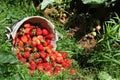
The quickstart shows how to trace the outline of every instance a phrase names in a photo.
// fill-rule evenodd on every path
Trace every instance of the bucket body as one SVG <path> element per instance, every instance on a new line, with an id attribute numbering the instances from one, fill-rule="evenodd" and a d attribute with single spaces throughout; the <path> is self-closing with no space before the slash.
<path id="1" fill-rule="evenodd" d="M 53 36 L 51 43 L 53 46 L 54 51 L 57 47 L 56 44 L 57 40 L 58 42 L 58 36 L 59 38 L 61 34 L 57 31 L 54 29 L 54 26 L 50 21 L 43 17 L 39 16 L 33 16 L 25 18 L 18 22 L 14 24 L 11 28 L 12 29 L 8 28 L 6 29 L 9 29 L 9 33 L 7 35 L 8 38 L 12 38 L 13 41 L 14 39 L 16 34 L 19 29 L 23 24 L 28 23 L 34 23 L 32 24 L 36 23 L 40 24 L 42 27 L 46 28 L 49 32 L 49 33 L 53 34 L 54 38 Z M 14 47 L 14 46 L 13 45 L 13 47 Z"/>

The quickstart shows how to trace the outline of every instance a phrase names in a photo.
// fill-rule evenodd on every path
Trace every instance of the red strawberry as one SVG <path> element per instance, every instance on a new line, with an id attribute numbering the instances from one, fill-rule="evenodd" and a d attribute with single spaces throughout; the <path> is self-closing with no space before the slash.
<path id="1" fill-rule="evenodd" d="M 24 36 L 21 36 L 21 41 L 25 42 L 23 43 L 28 43 L 28 39 L 26 35 L 22 35 Z"/>
<path id="2" fill-rule="evenodd" d="M 42 35 L 39 35 L 37 36 L 38 40 L 41 40 L 39 41 L 43 40 L 43 36 Z"/>
<path id="3" fill-rule="evenodd" d="M 48 39 L 45 40 L 46 42 L 48 46 L 51 42 L 52 41 Z"/>
<path id="4" fill-rule="evenodd" d="M 44 63 L 44 67 L 45 71 L 51 71 L 52 69 L 52 65 L 51 64 L 47 62 L 48 63 Z"/>
<path id="5" fill-rule="evenodd" d="M 37 45 L 37 47 L 39 51 L 43 51 L 44 50 L 44 46 L 43 48 L 42 44 L 38 44 L 40 45 Z"/>
<path id="6" fill-rule="evenodd" d="M 37 27 L 36 30 L 36 34 L 37 36 L 42 34 L 42 30 L 41 29 Z"/>
<path id="7" fill-rule="evenodd" d="M 31 46 L 36 47 L 37 45 L 38 44 L 34 41 L 32 41 Z"/>
<path id="8" fill-rule="evenodd" d="M 32 50 L 32 52 L 37 52 L 39 50 L 35 47 L 33 47 Z"/>
<path id="9" fill-rule="evenodd" d="M 43 67 L 44 69 L 43 64 L 41 64 L 37 65 L 37 67 L 38 71 L 42 70 L 43 72 Z"/>
<path id="10" fill-rule="evenodd" d="M 16 40 L 16 45 L 22 47 L 24 46 L 24 44 L 18 37 Z"/>
<path id="11" fill-rule="evenodd" d="M 32 41 L 36 41 L 38 39 L 37 36 L 33 36 L 32 39 Z"/>
<path id="12" fill-rule="evenodd" d="M 49 34 L 47 33 L 49 33 L 47 29 L 42 29 L 42 34 L 45 36 Z"/>
<path id="13" fill-rule="evenodd" d="M 45 48 L 47 46 L 47 42 L 45 41 L 43 41 L 42 44 Z"/>
<path id="14" fill-rule="evenodd" d="M 29 33 L 31 36 L 35 35 L 36 33 L 36 29 L 32 28 Z M 32 27 L 34 27 L 33 25 Z"/>
<path id="15" fill-rule="evenodd" d="M 56 62 L 54 60 L 52 63 L 53 68 L 54 67 L 56 66 Z"/>
<path id="16" fill-rule="evenodd" d="M 26 59 L 22 57 L 19 59 L 19 60 L 23 62 L 26 62 Z"/>
<path id="17" fill-rule="evenodd" d="M 35 63 L 38 65 L 44 62 L 43 61 L 42 59 L 40 60 L 39 60 Z"/>
<path id="18" fill-rule="evenodd" d="M 24 48 L 20 46 L 21 47 L 17 47 L 20 51 L 24 51 Z"/>
<path id="19" fill-rule="evenodd" d="M 52 50 L 48 47 L 45 48 L 47 53 L 51 54 Z"/>
<path id="20" fill-rule="evenodd" d="M 47 46 L 51 49 L 54 47 L 52 46 L 54 45 L 50 44 Z"/>
<path id="21" fill-rule="evenodd" d="M 30 68 L 31 70 L 35 70 L 36 66 L 35 62 L 34 61 L 30 61 Z"/>
<path id="22" fill-rule="evenodd" d="M 35 44 L 36 41 L 36 44 L 40 44 L 40 40 L 35 36 L 33 36 L 32 40 Z"/>
<path id="23" fill-rule="evenodd" d="M 64 58 L 68 55 L 67 54 L 66 52 L 61 52 L 63 58 Z"/>
<path id="24" fill-rule="evenodd" d="M 56 56 L 58 57 L 62 57 L 62 54 L 56 51 L 55 52 Z"/>
<path id="25" fill-rule="evenodd" d="M 50 55 L 50 59 L 53 61 L 57 60 L 56 59 L 56 55 L 52 55 L 51 57 Z"/>
<path id="26" fill-rule="evenodd" d="M 25 33 L 29 34 L 28 33 L 30 32 L 31 28 L 25 28 Z"/>
<path id="27" fill-rule="evenodd" d="M 72 63 L 72 60 L 70 59 L 64 59 L 64 63 L 65 62 L 69 64 Z"/>
<path id="28" fill-rule="evenodd" d="M 22 58 L 21 52 L 20 54 L 18 51 L 17 56 L 18 59 Z"/>
<path id="29" fill-rule="evenodd" d="M 28 51 L 27 50 L 24 54 L 25 59 L 26 58 L 29 58 L 30 56 L 30 52 Z"/>
<path id="30" fill-rule="evenodd" d="M 73 69 L 71 69 L 70 72 L 72 74 L 76 74 L 76 71 Z"/>
<path id="31" fill-rule="evenodd" d="M 67 62 L 62 62 L 62 66 L 66 69 L 69 69 L 70 68 L 70 64 L 66 63 Z"/>
<path id="32" fill-rule="evenodd" d="M 52 34 L 48 34 L 48 35 L 44 37 L 51 40 L 52 40 L 53 36 Z"/>
<path id="33" fill-rule="evenodd" d="M 44 58 L 46 57 L 46 53 L 43 52 L 45 51 L 41 51 L 40 54 L 41 57 Z"/>
<path id="34" fill-rule="evenodd" d="M 29 41 L 30 39 L 31 41 L 31 38 L 29 34 L 26 34 L 26 35 Z"/>
<path id="35" fill-rule="evenodd" d="M 58 63 L 62 63 L 63 61 L 63 57 L 60 56 L 56 58 L 56 60 Z"/>
<path id="36" fill-rule="evenodd" d="M 59 66 L 56 66 L 54 72 L 56 74 L 63 69 Z"/>
<path id="37" fill-rule="evenodd" d="M 29 28 L 31 25 L 28 23 L 24 24 L 25 29 L 26 28 Z"/>

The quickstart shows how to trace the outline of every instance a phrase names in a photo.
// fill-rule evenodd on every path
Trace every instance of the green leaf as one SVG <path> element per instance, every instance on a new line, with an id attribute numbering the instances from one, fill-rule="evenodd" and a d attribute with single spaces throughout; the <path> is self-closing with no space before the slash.
<path id="1" fill-rule="evenodd" d="M 98 75 L 99 80 L 115 80 L 117 79 L 113 79 L 107 72 L 103 71 L 101 71 Z"/>
<path id="2" fill-rule="evenodd" d="M 91 3 L 101 4 L 107 1 L 108 0 L 82 0 L 84 4 L 90 4 L 88 3 L 92 4 Z"/>
<path id="3" fill-rule="evenodd" d="M 43 2 L 41 4 L 41 10 L 42 10 L 49 4 L 55 1 L 53 0 L 43 0 Z"/>
<path id="4" fill-rule="evenodd" d="M 7 51 L 0 50 L 0 62 L 1 64 L 6 63 L 14 63 L 18 61 L 16 57 L 15 56 L 14 57 L 12 53 L 8 53 Z"/>

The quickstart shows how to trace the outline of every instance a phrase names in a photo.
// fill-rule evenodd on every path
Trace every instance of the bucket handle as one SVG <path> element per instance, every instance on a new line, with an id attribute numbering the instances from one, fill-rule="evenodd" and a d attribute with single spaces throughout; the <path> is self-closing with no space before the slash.
<path id="1" fill-rule="evenodd" d="M 11 39 L 12 35 L 11 34 L 12 30 L 10 29 L 12 28 L 6 27 L 6 31 L 4 32 L 7 34 L 5 34 L 8 40 Z"/>

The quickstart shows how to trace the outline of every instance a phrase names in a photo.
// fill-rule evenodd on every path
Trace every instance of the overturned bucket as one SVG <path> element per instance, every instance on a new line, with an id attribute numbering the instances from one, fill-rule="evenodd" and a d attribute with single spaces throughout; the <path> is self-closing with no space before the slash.
<path id="1" fill-rule="evenodd" d="M 59 37 L 63 37 L 62 36 L 57 30 L 55 30 L 54 26 L 50 21 L 43 17 L 39 16 L 33 16 L 25 18 L 20 21 L 16 23 L 11 27 L 9 27 L 11 28 L 7 27 L 7 31 L 10 31 L 6 34 L 8 38 L 9 39 L 13 38 L 11 39 L 14 40 L 16 34 L 19 29 L 23 24 L 28 23 L 36 24 L 36 23 L 41 25 L 42 27 L 46 28 L 49 32 L 50 33 L 54 35 L 54 37 L 52 39 L 51 43 L 53 46 L 53 50 L 56 50 L 57 47 L 56 42 L 57 42 Z M 13 47 L 14 49 L 14 46 Z"/>

